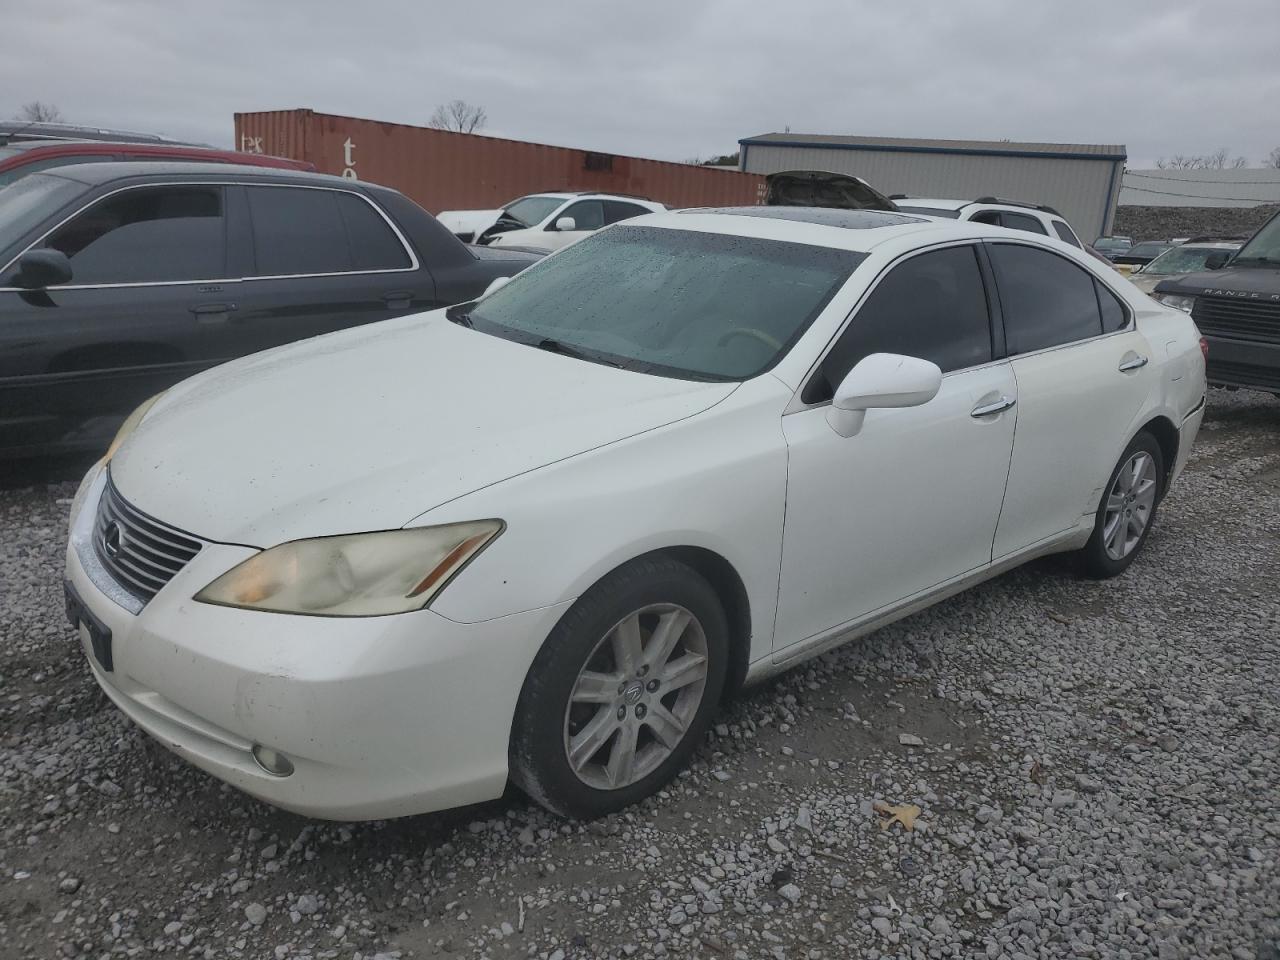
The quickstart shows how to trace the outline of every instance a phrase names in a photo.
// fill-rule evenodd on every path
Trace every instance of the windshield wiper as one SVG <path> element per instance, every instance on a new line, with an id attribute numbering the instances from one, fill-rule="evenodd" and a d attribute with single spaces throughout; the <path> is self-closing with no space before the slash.
<path id="1" fill-rule="evenodd" d="M 616 368 L 622 368 L 621 364 L 603 359 L 596 356 L 589 355 L 573 347 L 552 338 L 542 338 L 533 344 L 540 349 L 576 359 L 602 364 Z"/>
<path id="2" fill-rule="evenodd" d="M 474 326 L 469 308 L 474 304 L 468 303 L 451 306 L 446 312 L 447 319 L 457 324 L 470 328 Z"/>

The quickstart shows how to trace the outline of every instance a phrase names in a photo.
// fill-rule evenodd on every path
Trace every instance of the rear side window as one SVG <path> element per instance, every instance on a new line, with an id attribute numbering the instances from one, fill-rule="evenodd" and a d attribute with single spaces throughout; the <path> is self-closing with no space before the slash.
<path id="1" fill-rule="evenodd" d="M 806 388 L 804 400 L 811 403 L 829 400 L 840 382 L 859 361 L 873 353 L 895 353 L 931 360 L 945 372 L 982 364 L 992 359 L 991 331 L 986 293 L 973 246 L 962 246 L 920 254 L 894 267 L 877 285 L 823 361 L 818 378 Z"/>
<path id="2" fill-rule="evenodd" d="M 993 243 L 988 248 L 996 273 L 1004 321 L 1007 349 L 1012 356 L 1101 335 L 1102 325 L 1099 298 L 1092 275 L 1066 258 L 1044 250 L 1015 244 Z"/>
<path id="3" fill-rule="evenodd" d="M 225 278 L 226 246 L 222 188 L 215 186 L 173 186 L 127 190 L 98 202 L 57 230 L 45 245 L 63 252 L 71 262 L 73 284 L 100 284 L 210 280 Z"/>
<path id="4" fill-rule="evenodd" d="M 1042 223 L 1035 217 L 1029 215 L 1007 211 L 1000 211 L 1001 225 L 1007 228 L 1048 235 Z"/>
<path id="5" fill-rule="evenodd" d="M 1101 312 L 1103 332 L 1108 333 L 1114 332 L 1124 329 L 1128 322 L 1128 313 L 1124 306 L 1117 296 L 1100 282 L 1095 279 L 1094 281 Z"/>
<path id="6" fill-rule="evenodd" d="M 651 211 L 636 204 L 619 201 L 603 201 L 604 209 L 604 224 L 610 224 L 635 217 L 650 213 Z"/>
<path id="7" fill-rule="evenodd" d="M 358 196 L 328 189 L 247 186 L 247 193 L 255 243 L 256 263 L 255 275 L 262 277 L 323 274 L 408 267 L 410 262 L 403 247 L 383 218 Z"/>
<path id="8" fill-rule="evenodd" d="M 1081 244 L 1069 226 L 1064 221 L 1056 220 L 1051 220 L 1052 226 L 1060 239 L 1078 248 L 1082 248 Z"/>

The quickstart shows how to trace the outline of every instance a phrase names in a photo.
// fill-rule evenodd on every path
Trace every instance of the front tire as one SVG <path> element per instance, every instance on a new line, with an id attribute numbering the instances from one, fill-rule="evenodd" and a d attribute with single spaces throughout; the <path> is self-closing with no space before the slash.
<path id="1" fill-rule="evenodd" d="M 1144 545 L 1153 525 L 1160 500 L 1165 469 L 1162 450 L 1153 435 L 1144 431 L 1138 434 L 1125 450 L 1107 482 L 1096 516 L 1094 530 L 1087 544 L 1078 554 L 1079 565 L 1084 575 L 1097 579 L 1113 578 L 1128 568 Z"/>
<path id="2" fill-rule="evenodd" d="M 696 570 L 667 557 L 655 556 L 634 561 L 612 572 L 582 595 L 553 629 L 530 669 L 515 713 L 509 759 L 512 779 L 533 800 L 560 816 L 589 819 L 615 812 L 656 792 L 683 767 L 708 727 L 724 689 L 729 650 L 727 620 L 714 590 Z"/>

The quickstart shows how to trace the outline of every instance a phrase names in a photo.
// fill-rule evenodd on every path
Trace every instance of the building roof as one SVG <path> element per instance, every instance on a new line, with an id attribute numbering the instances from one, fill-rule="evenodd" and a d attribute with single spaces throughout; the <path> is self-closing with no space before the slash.
<path id="1" fill-rule="evenodd" d="M 1153 169 L 1127 170 L 1123 176 L 1119 205 L 1131 206 L 1244 207 L 1280 203 L 1280 169 L 1271 168 L 1196 170 Z"/>
<path id="2" fill-rule="evenodd" d="M 1115 161 L 1128 159 L 1125 145 L 1107 144 L 1036 143 L 1028 142 L 926 139 L 787 133 L 765 133 L 738 141 L 743 146 L 760 145 L 898 152 L 952 153 L 995 156 L 1030 156 L 1055 159 L 1074 159 Z"/>

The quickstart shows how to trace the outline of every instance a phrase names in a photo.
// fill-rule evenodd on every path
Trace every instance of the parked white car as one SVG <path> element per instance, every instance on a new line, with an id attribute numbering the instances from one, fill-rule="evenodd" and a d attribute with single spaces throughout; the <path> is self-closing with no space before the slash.
<path id="1" fill-rule="evenodd" d="M 245 358 L 191 378 L 138 410 L 75 497 L 66 562 L 67 604 L 95 679 L 126 715 L 189 761 L 266 802 L 321 818 L 382 818 L 498 798 L 509 779 L 550 810 L 585 818 L 616 810 L 656 791 L 688 760 L 725 695 L 1042 554 L 1072 550 L 1090 576 L 1120 574 L 1143 547 L 1163 496 L 1185 463 L 1205 407 L 1204 359 L 1196 327 L 1064 242 L 977 224 L 877 212 L 764 206 L 653 215 L 609 229 L 537 264 L 476 302 L 344 331 Z"/>
<path id="2" fill-rule="evenodd" d="M 937 199 L 909 197 L 893 194 L 893 199 L 901 212 L 949 218 L 1001 226 L 1010 229 L 1026 231 L 1056 238 L 1079 249 L 1085 248 L 1064 217 L 1052 207 L 1027 203 L 988 196 L 973 200 Z"/>
<path id="3" fill-rule="evenodd" d="M 586 191 L 537 194 L 523 197 L 498 210 L 445 211 L 436 218 L 465 242 L 486 245 L 514 246 L 540 252 L 552 252 L 579 240 L 604 226 L 646 214 L 665 211 L 664 205 L 642 198 Z"/>

